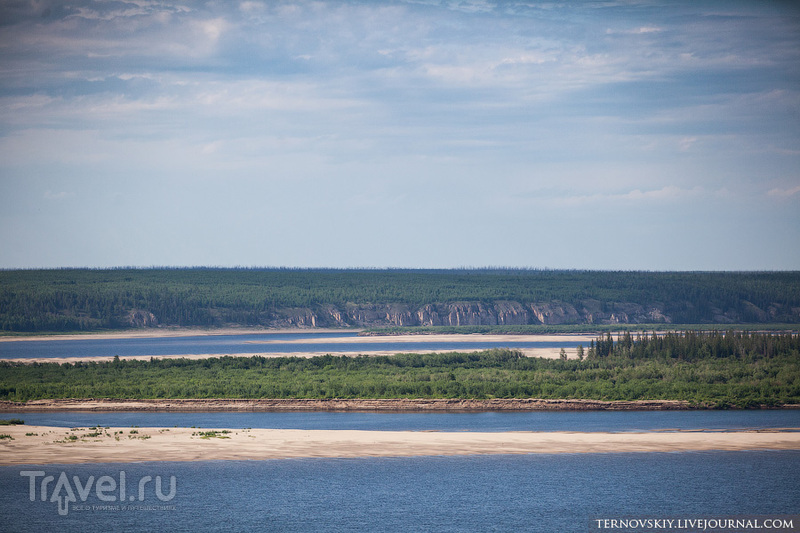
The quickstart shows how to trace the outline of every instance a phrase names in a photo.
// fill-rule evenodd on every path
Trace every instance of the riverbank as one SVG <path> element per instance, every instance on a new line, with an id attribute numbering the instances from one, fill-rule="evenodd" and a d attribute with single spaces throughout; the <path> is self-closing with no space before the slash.
<path id="1" fill-rule="evenodd" d="M 188 411 L 344 411 L 395 412 L 444 411 L 458 412 L 491 411 L 571 411 L 594 410 L 686 410 L 695 408 L 688 402 L 673 400 L 608 401 L 573 399 L 358 399 L 49 399 L 24 402 L 0 401 L 0 411 L 147 411 L 151 412 Z"/>
<path id="2" fill-rule="evenodd" d="M 286 328 L 240 327 L 201 328 L 176 326 L 174 327 L 164 327 L 107 331 L 90 331 L 78 333 L 71 333 L 57 334 L 53 333 L 41 334 L 16 334 L 0 335 L 0 342 L 24 341 L 80 340 L 91 339 L 163 338 L 178 337 L 268 334 L 319 333 L 359 333 L 363 329 L 335 328 Z"/>
<path id="3" fill-rule="evenodd" d="M 169 359 L 182 358 L 194 360 L 225 356 L 240 357 L 295 357 L 310 358 L 328 353 L 332 346 L 345 344 L 358 346 L 358 348 L 345 351 L 336 351 L 334 355 L 353 357 L 360 355 L 377 356 L 391 356 L 400 352 L 405 353 L 426 354 L 453 351 L 468 353 L 484 351 L 486 346 L 480 348 L 460 347 L 469 343 L 494 343 L 500 345 L 507 343 L 551 343 L 564 342 L 588 346 L 594 337 L 578 334 L 552 335 L 443 334 L 380 336 L 352 336 L 360 330 L 309 330 L 305 329 L 283 330 L 243 329 L 227 329 L 223 330 L 173 330 L 155 331 L 151 334 L 143 332 L 121 332 L 90 335 L 76 335 L 29 337 L 10 337 L 0 338 L 0 342 L 20 341 L 75 340 L 141 339 L 197 336 L 250 335 L 284 334 L 277 339 L 263 337 L 256 340 L 245 340 L 244 344 L 256 347 L 281 345 L 286 347 L 279 352 L 270 351 L 258 352 L 234 352 L 187 354 L 165 354 L 121 355 L 120 360 L 148 360 L 152 358 Z M 91 356 L 37 357 L 0 359 L 4 361 L 28 363 L 76 363 L 85 361 L 102 362 L 113 360 L 113 355 L 105 356 Z M 515 348 L 525 356 L 552 359 L 561 357 L 561 347 Z M 418 346 L 429 343 L 446 343 L 455 347 L 445 350 L 430 349 Z M 296 338 L 286 338 L 286 334 L 331 333 L 335 336 L 313 337 L 303 335 Z M 389 342 L 399 347 L 388 351 L 376 346 Z M 569 348 L 567 358 L 577 358 L 576 348 Z M 291 349 L 302 345 L 306 348 L 301 350 Z M 405 348 L 413 343 L 417 347 Z M 319 344 L 319 350 L 314 349 Z"/>
<path id="4" fill-rule="evenodd" d="M 119 360 L 138 361 L 148 361 L 152 359 L 178 359 L 199 360 L 224 357 L 256 357 L 272 358 L 295 357 L 307 359 L 329 354 L 328 352 L 306 352 L 223 353 L 207 354 L 138 355 L 132 356 L 119 356 Z M 425 355 L 451 352 L 466 353 L 477 353 L 486 351 L 486 348 L 459 348 L 455 350 L 424 350 L 420 349 L 404 350 L 373 350 L 366 348 L 361 350 L 329 353 L 338 357 L 353 357 L 364 356 L 377 357 L 381 356 L 390 357 L 399 353 Z M 92 357 L 50 357 L 15 359 L 0 359 L 4 362 L 28 364 L 34 363 L 69 364 L 88 362 L 100 363 L 113 361 L 116 357 L 104 356 L 94 356 Z M 515 348 L 514 351 L 520 352 L 523 356 L 547 359 L 560 359 L 560 348 Z M 577 359 L 576 354 L 567 353 L 567 359 Z"/>
<path id="5" fill-rule="evenodd" d="M 335 458 L 497 454 L 654 452 L 768 450 L 800 450 L 800 431 L 680 431 L 627 433 L 543 432 L 504 432 L 500 433 L 462 432 L 254 429 L 143 428 L 70 428 L 20 425 L 3 427 L 0 433 L 10 436 L 0 440 L 0 465 L 126 462 L 154 461 L 259 460 L 297 458 Z"/>

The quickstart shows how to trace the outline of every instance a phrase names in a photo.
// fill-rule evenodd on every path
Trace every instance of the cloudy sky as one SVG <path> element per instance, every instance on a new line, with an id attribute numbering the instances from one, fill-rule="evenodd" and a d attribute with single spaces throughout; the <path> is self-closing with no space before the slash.
<path id="1" fill-rule="evenodd" d="M 559 268 L 677 270 L 800 269 L 800 11 L 789 2 L 617 1 L 552 2 L 465 0 L 329 1 L 96 1 L 1 0 L 0 5 L 0 267 L 162 265 L 400 267 L 517 266 Z"/>

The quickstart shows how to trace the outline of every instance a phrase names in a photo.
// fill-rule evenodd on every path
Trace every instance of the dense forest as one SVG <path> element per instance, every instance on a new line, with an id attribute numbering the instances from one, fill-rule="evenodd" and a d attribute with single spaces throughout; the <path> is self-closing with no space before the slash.
<path id="1" fill-rule="evenodd" d="M 691 332 L 656 335 L 626 333 L 614 338 L 609 334 L 600 336 L 584 350 L 584 357 L 555 360 L 525 357 L 513 350 L 493 350 L 476 353 L 408 354 L 374 357 L 321 356 L 310 358 L 225 357 L 196 360 L 183 359 L 115 360 L 110 362 L 42 363 L 0 362 L 0 399 L 16 401 L 59 398 L 512 398 L 624 400 L 686 400 L 700 407 L 756 407 L 800 403 L 800 335 L 789 333 Z"/>
<path id="2" fill-rule="evenodd" d="M 160 326 L 213 326 L 236 325 L 287 327 L 537 325 L 643 323 L 707 324 L 720 323 L 800 323 L 800 272 L 628 272 L 492 269 L 476 270 L 355 270 L 157 268 L 149 269 L 114 269 L 0 270 L 0 332 L 72 331 Z"/>

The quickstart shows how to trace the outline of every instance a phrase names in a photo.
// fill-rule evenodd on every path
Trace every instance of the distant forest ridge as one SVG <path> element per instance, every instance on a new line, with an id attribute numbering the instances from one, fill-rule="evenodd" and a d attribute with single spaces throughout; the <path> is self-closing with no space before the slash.
<path id="1" fill-rule="evenodd" d="M 0 270 L 0 330 L 11 332 L 68 331 L 169 326 L 366 327 L 395 326 L 443 326 L 605 324 L 695 324 L 800 323 L 800 272 L 652 272 L 512 269 L 390 270 L 372 269 L 120 268 L 104 269 Z"/>

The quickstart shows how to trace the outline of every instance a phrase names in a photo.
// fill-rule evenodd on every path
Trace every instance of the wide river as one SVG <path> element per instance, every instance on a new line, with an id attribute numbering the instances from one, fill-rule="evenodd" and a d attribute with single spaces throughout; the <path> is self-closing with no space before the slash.
<path id="1" fill-rule="evenodd" d="M 101 357 L 189 355 L 305 353 L 332 354 L 350 352 L 407 352 L 417 350 L 450 351 L 498 348 L 556 348 L 575 349 L 581 342 L 567 337 L 562 341 L 542 341 L 533 336 L 527 341 L 517 341 L 510 337 L 506 340 L 492 341 L 482 340 L 480 335 L 475 335 L 466 340 L 455 341 L 426 340 L 426 336 L 419 336 L 419 341 L 399 342 L 390 337 L 377 339 L 360 337 L 354 332 L 270 333 L 227 335 L 208 335 L 165 337 L 91 338 L 6 341 L 0 342 L 0 359 L 20 359 L 78 357 L 84 358 Z"/>
<path id="2" fill-rule="evenodd" d="M 419 531 L 442 532 L 524 531 L 566 533 L 591 531 L 660 532 L 694 532 L 764 531 L 765 520 L 791 520 L 793 528 L 770 531 L 800 531 L 800 451 L 678 452 L 614 453 L 607 453 L 341 459 L 175 462 L 107 463 L 68 465 L 55 464 L 0 467 L 0 531 L 18 532 L 153 531 L 398 532 Z M 266 413 L 244 412 L 5 412 L 0 418 L 22 417 L 28 425 L 76 426 L 325 429 L 433 431 L 597 431 L 620 432 L 675 429 L 756 430 L 800 427 L 800 410 L 751 411 L 377 413 L 356 412 Z M 349 346 L 346 338 L 327 344 L 324 336 L 341 337 L 342 333 L 314 333 L 160 338 L 52 340 L 0 342 L 0 358 L 298 352 L 335 353 L 360 350 L 364 345 Z M 704 528 L 696 520 L 743 519 L 756 516 L 758 529 Z M 370 350 L 411 350 L 409 344 L 388 342 L 368 345 Z M 419 349 L 450 350 L 466 346 L 424 343 Z M 613 521 L 626 520 L 627 528 L 609 528 Z"/>
<path id="3" fill-rule="evenodd" d="M 800 428 L 800 409 L 779 410 L 715 411 L 560 411 L 536 412 L 464 412 L 454 413 L 432 412 L 409 413 L 341 412 L 99 412 L 65 411 L 22 412 L 18 411 L 0 412 L 0 418 L 21 418 L 29 425 L 71 427 L 111 426 L 223 428 L 235 429 L 256 428 L 322 430 L 436 431 L 570 431 L 613 432 L 645 431 L 678 429 L 683 430 L 762 430 L 774 428 Z"/>
<path id="4" fill-rule="evenodd" d="M 701 527 L 689 528 L 687 520 L 747 519 L 792 521 L 795 531 L 800 530 L 800 451 L 678 452 L 608 453 L 389 458 L 174 462 L 111 463 L 67 465 L 0 466 L 0 531 L 22 532 L 149 531 L 200 532 L 204 531 L 393 532 L 421 531 L 468 532 L 498 531 L 571 532 L 602 531 L 608 520 L 644 520 L 643 525 L 613 530 L 644 533 L 704 531 Z M 625 431 L 669 429 L 762 429 L 800 426 L 800 410 L 767 411 L 463 413 L 116 413 L 91 412 L 3 413 L 0 417 L 18 416 L 31 425 L 192 426 L 208 428 L 272 427 L 276 428 L 473 431 Z M 655 528 L 646 520 L 673 520 L 671 528 Z M 706 531 L 764 531 L 760 529 L 711 529 Z"/>
<path id="5" fill-rule="evenodd" d="M 286 532 L 422 532 L 536 532 L 573 533 L 604 530 L 605 520 L 672 520 L 673 528 L 633 527 L 612 531 L 647 532 L 798 531 L 800 492 L 800 451 L 743 451 L 725 452 L 557 454 L 349 459 L 305 459 L 250 461 L 160 462 L 0 467 L 0 530 L 19 533 L 108 531 L 232 532 L 253 531 Z M 732 518 L 755 516 L 764 521 L 791 514 L 794 529 L 720 529 L 688 528 L 686 520 Z M 41 482 L 52 478 L 43 490 Z M 59 514 L 59 503 L 67 513 Z"/>

